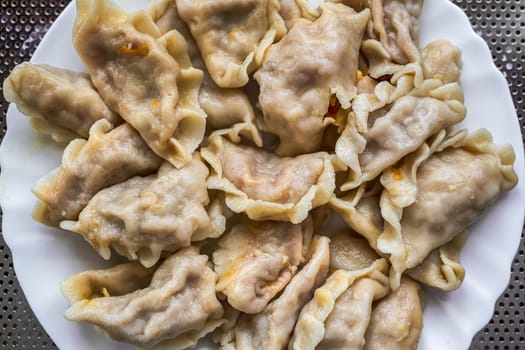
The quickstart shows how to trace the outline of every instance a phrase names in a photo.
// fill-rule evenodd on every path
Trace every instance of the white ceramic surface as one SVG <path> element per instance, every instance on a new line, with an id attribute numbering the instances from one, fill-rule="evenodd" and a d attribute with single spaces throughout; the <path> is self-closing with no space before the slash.
<path id="1" fill-rule="evenodd" d="M 436 39 L 448 39 L 463 50 L 462 82 L 468 113 L 464 125 L 471 129 L 485 127 L 491 131 L 497 143 L 512 143 L 516 153 L 515 168 L 520 178 L 519 186 L 498 201 L 471 230 L 471 235 L 462 254 L 462 261 L 466 269 L 466 279 L 459 290 L 449 293 L 429 291 L 424 314 L 424 327 L 420 344 L 421 350 L 466 349 L 475 333 L 485 325 L 491 317 L 495 302 L 509 281 L 511 263 L 519 244 L 525 210 L 524 159 L 520 129 L 506 81 L 494 66 L 487 45 L 471 28 L 467 18 L 461 10 L 446 0 L 427 0 L 421 18 L 421 45 Z M 23 290 L 35 314 L 58 347 L 63 350 L 90 350 L 94 349 L 121 350 L 134 348 L 107 339 L 94 331 L 92 327 L 67 321 L 62 316 L 68 305 L 59 290 L 60 282 L 72 274 L 88 269 L 110 266 L 95 254 L 88 244 L 78 235 L 47 228 L 31 220 L 31 213 L 36 201 L 31 192 L 32 185 L 41 177 L 60 163 L 61 148 L 46 138 L 35 134 L 29 126 L 27 119 L 12 105 L 8 111 L 7 121 L 8 129 L 0 149 L 1 176 L 0 181 L 0 203 L 3 210 L 3 235 L 12 252 L 15 270 Z M 32 63 L 47 63 L 67 68 L 81 70 L 82 65 L 72 46 L 71 32 L 75 16 L 75 8 L 71 4 L 53 25 L 33 56 Z M 119 4 L 133 10 L 148 2 L 144 0 L 119 0 Z M 200 349 L 210 349 L 209 345 L 201 344 Z"/>

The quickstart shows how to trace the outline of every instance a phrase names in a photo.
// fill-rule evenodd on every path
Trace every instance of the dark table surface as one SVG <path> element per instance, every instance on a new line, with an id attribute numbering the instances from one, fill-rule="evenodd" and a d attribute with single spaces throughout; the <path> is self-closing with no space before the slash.
<path id="1" fill-rule="evenodd" d="M 491 50 L 494 62 L 507 79 L 517 112 L 522 133 L 524 132 L 525 100 L 525 73 L 523 66 L 525 59 L 525 0 L 453 0 L 467 15 L 475 31 L 485 39 Z M 0 0 L 0 81 L 4 80 L 14 65 L 30 59 L 34 50 L 53 22 L 70 1 L 66 0 Z M 56 349 L 55 345 L 45 332 L 32 312 L 19 285 L 13 267 L 11 253 L 0 235 L 0 349 Z M 473 339 L 470 349 L 525 349 L 525 238 L 522 230 L 520 246 L 511 266 L 512 272 L 508 287 L 497 301 L 492 319 Z M 2 138 L 6 130 L 5 117 L 8 105 L 4 99 L 0 98 Z"/>

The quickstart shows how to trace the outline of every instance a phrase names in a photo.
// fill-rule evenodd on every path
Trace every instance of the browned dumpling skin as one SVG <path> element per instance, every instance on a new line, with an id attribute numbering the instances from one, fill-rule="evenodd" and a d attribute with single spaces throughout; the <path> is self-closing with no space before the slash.
<path id="1" fill-rule="evenodd" d="M 292 279 L 281 295 L 273 301 L 260 313 L 253 315 L 244 314 L 239 318 L 235 331 L 235 346 L 236 350 L 265 349 L 270 350 L 285 349 L 288 342 L 298 315 L 303 306 L 311 297 L 315 289 L 325 281 L 329 266 L 329 238 L 316 236 L 312 239 L 311 256 L 309 260 L 304 266 Z"/>
<path id="2" fill-rule="evenodd" d="M 300 224 L 295 225 L 287 222 L 254 222 L 243 220 L 239 224 L 234 226 L 231 231 L 222 236 L 218 244 L 218 249 L 213 252 L 213 260 L 218 277 L 217 290 L 226 295 L 229 304 L 243 312 L 252 314 L 262 311 L 271 299 L 277 295 L 289 282 L 304 259 L 310 243 L 313 230 L 312 220 L 307 220 Z"/>
<path id="3" fill-rule="evenodd" d="M 208 188 L 224 191 L 226 195 L 226 203 L 235 213 L 245 212 L 251 219 L 260 220 L 283 220 L 298 223 L 306 219 L 309 211 L 314 208 L 326 203 L 329 199 L 335 187 L 335 167 L 341 166 L 333 157 L 324 152 L 302 155 L 295 157 L 279 157 L 265 150 L 241 145 L 236 145 L 219 136 L 211 138 L 209 146 L 201 150 L 202 156 L 212 166 L 212 171 L 208 181 Z"/>
<path id="4" fill-rule="evenodd" d="M 64 221 L 60 223 L 61 228 L 81 234 L 96 250 L 104 259 L 109 259 L 111 255 L 110 247 L 114 248 L 117 253 L 131 260 L 138 260 L 146 267 L 156 264 L 163 252 L 172 252 L 190 245 L 199 231 L 206 230 L 212 223 L 205 207 L 209 201 L 206 185 L 208 170 L 196 152 L 192 160 L 178 170 L 165 161 L 157 173 L 146 177 L 136 176 L 126 181 L 101 190 L 89 202 L 80 214 L 78 221 Z M 223 232 L 213 232 L 210 236 L 218 236 Z"/>
<path id="5" fill-rule="evenodd" d="M 184 40 L 178 32 L 170 32 L 160 41 L 136 29 L 145 23 L 133 23 L 130 15 L 107 0 L 78 0 L 77 5 L 77 16 L 73 32 L 73 42 L 88 71 L 95 86 L 107 104 L 138 131 L 153 151 L 178 168 L 191 159 L 191 155 L 203 139 L 205 130 L 205 115 L 198 105 L 197 97 L 202 78 L 202 72 L 192 67 L 188 57 Z"/>
<path id="6" fill-rule="evenodd" d="M 148 11 L 159 30 L 158 36 L 175 29 L 185 38 L 192 65 L 204 72 L 202 83 L 198 97 L 200 105 L 207 115 L 206 126 L 209 132 L 217 130 L 228 137 L 234 142 L 240 142 L 240 136 L 247 137 L 257 145 L 262 147 L 262 141 L 260 133 L 255 124 L 255 115 L 254 110 L 244 90 L 240 88 L 220 88 L 213 80 L 208 72 L 196 42 L 192 35 L 188 26 L 180 17 L 177 10 L 177 0 L 156 0 Z"/>
<path id="7" fill-rule="evenodd" d="M 76 139 L 67 146 L 63 154 L 61 166 L 40 180 L 34 187 L 33 192 L 41 200 L 34 212 L 34 219 L 47 225 L 58 227 L 59 223 L 64 220 L 76 220 L 80 212 L 97 192 L 102 189 L 128 179 L 136 175 L 146 175 L 155 172 L 160 166 L 162 160 L 152 151 L 139 135 L 129 124 L 125 123 L 114 129 L 107 120 L 98 120 L 91 129 L 88 140 Z"/>
<path id="8" fill-rule="evenodd" d="M 281 41 L 270 47 L 260 70 L 255 73 L 254 77 L 260 85 L 259 106 L 263 113 L 262 128 L 278 136 L 280 141 L 276 152 L 281 155 L 294 155 L 317 151 L 321 144 L 323 131 L 327 125 L 334 121 L 324 117 L 328 110 L 330 97 L 335 94 L 343 107 L 348 108 L 356 92 L 355 82 L 361 38 L 370 15 L 368 10 L 358 13 L 343 4 L 322 4 L 323 13 L 314 23 L 304 19 L 296 21 L 294 25 Z"/>
<path id="9" fill-rule="evenodd" d="M 141 288 L 136 284 L 134 290 L 114 290 L 105 286 L 109 284 L 99 277 L 107 276 L 121 280 L 122 274 L 119 270 L 139 270 L 139 274 L 147 275 L 143 267 L 136 264 L 129 264 L 114 268 L 109 272 L 89 271 L 71 277 L 62 284 L 62 291 L 72 305 L 65 313 L 65 317 L 70 320 L 89 323 L 100 327 L 107 335 L 116 340 L 123 341 L 142 347 L 154 348 L 158 345 L 160 349 L 168 347 L 179 348 L 177 343 L 186 341 L 191 338 L 196 340 L 222 323 L 220 319 L 223 313 L 222 306 L 215 296 L 215 274 L 207 265 L 207 256 L 199 254 L 196 248 L 188 247 L 174 254 L 161 263 L 150 278 L 145 280 L 146 286 Z M 102 292 L 92 289 L 102 287 Z M 110 291 L 123 293 L 111 295 Z M 135 273 L 131 271 L 123 274 Z"/>
<path id="10" fill-rule="evenodd" d="M 408 277 L 402 277 L 399 289 L 393 291 L 384 298 L 375 303 L 372 312 L 369 325 L 367 330 L 363 349 L 368 350 L 381 350 L 385 349 L 400 350 L 416 350 L 423 326 L 422 291 L 419 284 Z"/>
<path id="11" fill-rule="evenodd" d="M 15 103 L 20 112 L 31 118 L 31 124 L 35 130 L 49 134 L 57 141 L 68 141 L 76 137 L 88 138 L 90 127 L 99 119 L 106 119 L 115 126 L 123 122 L 121 118 L 109 109 L 92 85 L 88 74 L 42 64 L 34 64 L 26 62 L 15 67 L 4 82 L 4 95 L 7 101 Z"/>
<path id="12" fill-rule="evenodd" d="M 249 79 L 248 74 L 252 73 L 259 65 L 266 49 L 273 41 L 281 37 L 285 30 L 284 22 L 279 15 L 279 0 L 218 0 L 214 1 L 194 0 L 178 0 L 176 4 L 180 16 L 188 25 L 198 45 L 207 68 L 212 78 L 219 87 L 241 87 L 247 84 Z"/>

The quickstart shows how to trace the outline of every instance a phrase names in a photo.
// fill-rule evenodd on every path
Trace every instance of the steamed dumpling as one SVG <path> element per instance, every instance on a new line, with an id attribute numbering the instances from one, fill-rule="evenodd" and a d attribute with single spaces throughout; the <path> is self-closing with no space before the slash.
<path id="1" fill-rule="evenodd" d="M 156 37 L 175 29 L 186 39 L 188 52 L 192 65 L 203 71 L 204 75 L 198 97 L 199 103 L 207 115 L 206 126 L 209 132 L 216 131 L 228 137 L 234 142 L 239 142 L 241 136 L 247 137 L 257 145 L 262 147 L 262 141 L 260 133 L 255 124 L 255 115 L 254 110 L 244 90 L 240 88 L 220 88 L 213 80 L 208 72 L 196 42 L 192 35 L 188 26 L 179 16 L 175 0 L 158 0 L 151 5 L 148 12 L 158 29 Z"/>
<path id="2" fill-rule="evenodd" d="M 208 187 L 225 192 L 226 196 L 226 203 L 233 211 L 238 213 L 245 212 L 248 217 L 255 220 L 282 220 L 297 223 L 305 220 L 310 210 L 327 202 L 335 188 L 335 167 L 341 166 L 333 157 L 323 152 L 302 155 L 295 157 L 279 157 L 265 150 L 231 143 L 222 137 L 212 137 L 209 146 L 201 150 L 203 158 L 210 164 L 212 171 L 208 181 Z"/>
<path id="3" fill-rule="evenodd" d="M 99 120 L 92 126 L 88 140 L 76 139 L 67 146 L 63 154 L 61 166 L 40 180 L 33 188 L 33 192 L 41 201 L 35 210 L 34 216 L 36 220 L 45 224 L 58 227 L 59 223 L 64 220 L 76 220 L 80 212 L 94 195 L 102 189 L 126 180 L 137 175 L 143 176 L 155 172 L 161 164 L 161 160 L 148 146 L 139 135 L 129 124 L 125 123 L 114 129 L 107 120 Z"/>
<path id="4" fill-rule="evenodd" d="M 193 0 L 178 0 L 176 3 L 179 15 L 188 25 L 197 43 L 210 75 L 217 85 L 221 87 L 241 87 L 247 84 L 249 79 L 248 75 L 254 71 L 260 64 L 265 51 L 269 45 L 282 36 L 286 29 L 283 21 L 279 14 L 279 0 L 217 0 L 213 1 Z"/>
<path id="5" fill-rule="evenodd" d="M 300 224 L 293 224 L 285 222 L 252 222 L 244 220 L 235 226 L 218 241 L 218 249 L 213 252 L 213 260 L 218 277 L 217 290 L 226 296 L 230 305 L 243 312 L 252 314 L 262 311 L 271 299 L 284 289 L 304 259 L 310 243 L 313 229 L 312 220 L 307 220 Z"/>
<path id="6" fill-rule="evenodd" d="M 270 47 L 260 70 L 255 73 L 254 77 L 260 85 L 259 105 L 263 113 L 262 128 L 267 131 L 279 136 L 279 146 L 276 152 L 281 155 L 294 155 L 317 151 L 321 144 L 323 131 L 331 121 L 324 117 L 328 110 L 331 95 L 335 95 L 344 108 L 348 108 L 356 92 L 355 82 L 361 38 L 370 15 L 368 10 L 358 13 L 343 5 L 322 4 L 323 14 L 314 23 L 307 20 L 297 20 L 294 25 L 281 41 Z"/>
<path id="7" fill-rule="evenodd" d="M 4 82 L 4 94 L 7 101 L 15 103 L 20 111 L 31 119 L 31 123 L 34 129 L 49 134 L 57 141 L 66 141 L 77 137 L 88 138 L 90 128 L 98 119 L 105 119 L 115 126 L 122 124 L 122 119 L 108 108 L 93 86 L 87 74 L 42 64 L 34 64 L 26 62 L 15 67 Z"/>
<path id="8" fill-rule="evenodd" d="M 325 280 L 329 265 L 329 239 L 326 237 L 314 236 L 310 250 L 310 258 L 301 270 L 295 275 L 279 297 L 274 300 L 260 313 L 253 315 L 244 314 L 238 319 L 235 331 L 235 348 L 239 350 L 264 349 L 269 350 L 284 349 L 287 345 L 298 315 L 303 306 L 307 303 L 316 288 Z"/>
<path id="9" fill-rule="evenodd" d="M 92 245 L 103 258 L 109 259 L 111 254 L 110 247 L 114 248 L 118 253 L 132 260 L 138 259 L 143 265 L 149 267 L 158 261 L 162 252 L 173 251 L 189 246 L 194 238 L 194 234 L 207 228 L 211 223 L 205 207 L 209 201 L 206 185 L 208 170 L 196 153 L 191 161 L 180 169 L 176 169 L 167 162 L 162 165 L 158 173 L 145 177 L 136 177 L 102 190 L 94 196 L 80 214 L 78 221 L 63 221 L 60 226 L 65 229 L 79 233 Z M 215 236 L 223 232 L 218 232 Z"/>
<path id="10" fill-rule="evenodd" d="M 203 139 L 205 130 L 205 115 L 198 104 L 198 93 L 202 78 L 202 72 L 193 68 L 187 54 L 187 50 L 184 38 L 175 31 L 168 33 L 162 38 L 157 40 L 151 36 L 141 32 L 136 27 L 141 23 L 133 23 L 131 15 L 106 0 L 78 0 L 77 5 L 77 16 L 73 33 L 73 42 L 88 71 L 95 86 L 107 104 L 138 131 L 153 151 L 178 168 L 191 159 L 191 155 Z"/>
<path id="11" fill-rule="evenodd" d="M 223 309 L 215 294 L 215 274 L 207 265 L 207 256 L 199 254 L 195 248 L 188 247 L 172 255 L 160 264 L 151 277 L 148 270 L 136 263 L 121 265 L 106 271 L 87 271 L 71 277 L 62 283 L 62 291 L 71 304 L 70 308 L 66 310 L 65 317 L 69 320 L 89 323 L 101 328 L 103 332 L 115 340 L 129 343 L 142 347 L 164 349 L 180 349 L 193 345 L 202 337 L 222 323 Z M 137 282 L 124 288 L 115 289 L 110 286 L 118 281 L 123 284 L 129 283 L 125 276 L 137 274 Z"/>

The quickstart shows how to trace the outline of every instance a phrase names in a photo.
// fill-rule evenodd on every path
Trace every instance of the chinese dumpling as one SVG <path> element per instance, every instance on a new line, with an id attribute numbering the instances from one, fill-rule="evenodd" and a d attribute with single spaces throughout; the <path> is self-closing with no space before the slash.
<path id="1" fill-rule="evenodd" d="M 249 76 L 260 64 L 268 46 L 281 37 L 286 30 L 284 23 L 279 14 L 279 0 L 218 0 L 214 1 L 192 0 L 178 0 L 176 3 L 179 15 L 188 25 L 199 48 L 210 75 L 217 85 L 221 87 L 242 87 L 248 83 Z"/>
<path id="2" fill-rule="evenodd" d="M 240 136 L 244 136 L 251 140 L 258 146 L 262 146 L 262 141 L 260 133 L 255 124 L 255 115 L 254 110 L 244 90 L 240 88 L 220 88 L 213 80 L 207 70 L 198 47 L 187 25 L 179 16 L 175 0 L 158 0 L 149 8 L 148 12 L 158 29 L 156 37 L 175 29 L 185 38 L 192 65 L 202 70 L 204 74 L 198 97 L 200 105 L 207 115 L 206 126 L 209 131 L 221 130 L 217 132 L 225 135 L 234 142 L 240 142 Z"/>
<path id="3" fill-rule="evenodd" d="M 369 117 L 370 127 L 364 136 L 365 142 L 364 149 L 359 153 L 358 158 L 359 165 L 350 171 L 349 178 L 341 187 L 345 191 L 356 187 L 377 177 L 384 170 L 397 162 L 410 153 L 416 151 L 427 139 L 445 129 L 462 121 L 467 113 L 463 104 L 455 99 L 445 101 L 432 97 L 417 97 L 408 95 L 398 99 L 387 109 L 378 111 Z"/>
<path id="4" fill-rule="evenodd" d="M 107 104 L 138 131 L 153 151 L 178 168 L 191 159 L 191 155 L 203 139 L 205 130 L 205 114 L 198 104 L 198 93 L 202 78 L 202 72 L 192 67 L 188 55 L 184 38 L 174 30 L 157 40 L 153 37 L 137 30 L 141 23 L 133 23 L 133 17 L 107 0 L 78 0 L 77 5 L 77 16 L 73 33 L 73 42 L 88 71 L 95 86 Z"/>
<path id="5" fill-rule="evenodd" d="M 415 198 L 401 207 L 397 205 L 392 192 L 396 192 L 396 181 L 404 180 L 402 175 L 398 180 L 394 175 L 385 186 L 390 189 L 382 192 L 381 211 L 385 221 L 384 229 L 377 241 L 377 246 L 380 251 L 389 255 L 397 281 L 401 272 L 418 265 L 435 249 L 445 244 L 461 233 L 471 224 L 503 193 L 513 188 L 517 182 L 517 176 L 513 169 L 515 157 L 512 147 L 508 145 L 498 146 L 492 142 L 492 137 L 488 131 L 481 129 L 461 139 L 455 144 L 431 155 L 418 167 L 415 177 Z"/>
<path id="6" fill-rule="evenodd" d="M 418 21 L 423 5 L 423 0 L 369 0 L 370 8 L 372 16 L 373 30 L 371 37 L 376 37 L 390 56 L 392 61 L 399 64 L 406 64 L 410 62 L 415 62 L 419 60 L 418 42 L 419 38 L 419 32 Z"/>
<path id="7" fill-rule="evenodd" d="M 77 139 L 68 144 L 63 154 L 62 165 L 40 180 L 33 188 L 33 192 L 41 200 L 34 212 L 34 218 L 38 221 L 47 225 L 58 227 L 59 223 L 64 220 L 76 220 L 80 212 L 88 203 L 91 198 L 100 190 L 128 179 L 136 175 L 147 175 L 155 172 L 160 166 L 161 160 L 147 145 L 136 131 L 129 124 L 125 123 L 114 129 L 108 121 L 103 119 L 98 121 L 92 126 L 88 140 Z"/>
<path id="8" fill-rule="evenodd" d="M 327 113 L 331 96 L 335 95 L 343 108 L 349 108 L 351 99 L 356 95 L 355 81 L 356 77 L 359 51 L 362 36 L 370 15 L 368 10 L 358 13 L 343 5 L 326 3 L 322 5 L 323 12 L 320 18 L 313 22 L 303 19 L 297 21 L 283 39 L 269 48 L 261 68 L 253 75 L 260 87 L 259 106 L 263 114 L 262 129 L 279 136 L 279 145 L 276 152 L 281 155 L 293 155 L 318 151 L 321 144 L 323 132 L 327 125 L 333 122 L 333 118 L 324 118 Z"/>
<path id="9" fill-rule="evenodd" d="M 387 270 L 387 261 L 381 258 L 373 261 L 370 265 L 353 270 L 337 269 L 329 276 L 325 283 L 316 290 L 313 297 L 302 310 L 296 323 L 293 335 L 290 341 L 290 349 L 304 350 L 309 349 L 359 349 L 362 345 L 370 317 L 372 305 L 374 301 L 383 297 L 388 293 L 390 289 L 388 276 L 384 274 Z M 355 262 L 349 265 L 357 267 L 361 264 L 358 252 Z M 352 259 L 352 254 L 345 257 Z M 340 253 L 345 251 L 339 249 Z M 354 253 L 359 251 L 354 249 Z"/>
<path id="10" fill-rule="evenodd" d="M 206 185 L 208 170 L 196 152 L 192 160 L 181 168 L 177 169 L 165 162 L 156 174 L 145 177 L 134 177 L 126 181 L 101 190 L 89 202 L 79 215 L 78 221 L 65 221 L 60 224 L 61 228 L 79 233 L 92 245 L 103 258 L 109 259 L 111 255 L 110 247 L 114 248 L 117 252 L 131 260 L 138 260 L 146 267 L 154 265 L 159 259 L 162 252 L 172 252 L 190 245 L 196 232 L 206 229 L 211 223 L 205 207 L 209 201 Z"/>
<path id="11" fill-rule="evenodd" d="M 329 239 L 323 236 L 314 236 L 310 250 L 310 259 L 292 279 L 281 294 L 275 299 L 262 311 L 256 315 L 243 314 L 239 317 L 235 330 L 235 349 L 240 350 L 263 349 L 270 350 L 286 348 L 299 312 L 312 296 L 315 289 L 324 282 L 328 271 L 330 258 Z"/>
<path id="12" fill-rule="evenodd" d="M 87 74 L 42 64 L 34 64 L 26 62 L 15 67 L 4 82 L 4 94 L 7 101 L 15 103 L 20 111 L 31 118 L 31 123 L 34 129 L 51 135 L 57 141 L 68 141 L 76 137 L 88 138 L 90 128 L 98 119 L 106 119 L 115 126 L 122 123 L 121 118 L 111 111 L 94 88 Z"/>
<path id="13" fill-rule="evenodd" d="M 416 282 L 408 277 L 403 276 L 401 280 L 400 287 L 396 290 L 391 292 L 385 297 L 375 303 L 373 307 L 369 325 L 365 335 L 364 350 L 381 350 L 385 349 L 400 350 L 416 350 L 423 326 L 423 305 L 422 291 L 420 285 Z"/>
<path id="14" fill-rule="evenodd" d="M 307 220 L 300 224 L 293 224 L 286 222 L 255 222 L 243 220 L 220 238 L 217 249 L 213 252 L 213 260 L 218 277 L 217 286 L 217 291 L 222 293 L 227 297 L 228 303 L 240 311 L 252 314 L 262 311 L 268 303 L 274 297 L 287 285 L 304 259 L 309 247 L 313 230 L 312 220 Z"/>
<path id="15" fill-rule="evenodd" d="M 213 330 L 222 323 L 223 309 L 215 294 L 215 284 L 216 276 L 212 269 L 207 266 L 207 256 L 199 254 L 193 246 L 181 250 L 166 259 L 150 274 L 152 269 L 146 269 L 136 262 L 118 266 L 106 271 L 87 271 L 71 277 L 62 283 L 61 290 L 72 305 L 66 310 L 65 317 L 69 320 L 89 323 L 96 326 L 113 339 L 152 349 L 181 349 L 195 344 L 197 340 Z"/>
<path id="16" fill-rule="evenodd" d="M 229 208 L 238 213 L 244 212 L 250 218 L 256 220 L 280 220 L 298 223 L 305 220 L 310 210 L 328 202 L 335 188 L 335 167 L 341 166 L 333 157 L 324 152 L 302 155 L 295 157 L 280 157 L 263 149 L 233 144 L 219 135 L 210 139 L 210 144 L 201 150 L 202 157 L 209 163 L 212 169 L 208 182 L 208 188 L 225 192 L 225 201 Z"/>
<path id="17" fill-rule="evenodd" d="M 422 263 L 406 271 L 406 274 L 416 280 L 426 285 L 446 291 L 450 291 L 459 288 L 465 276 L 465 269 L 460 263 L 460 254 L 467 237 L 467 230 L 455 237 L 449 242 L 442 246 L 432 251 L 425 259 Z"/>

